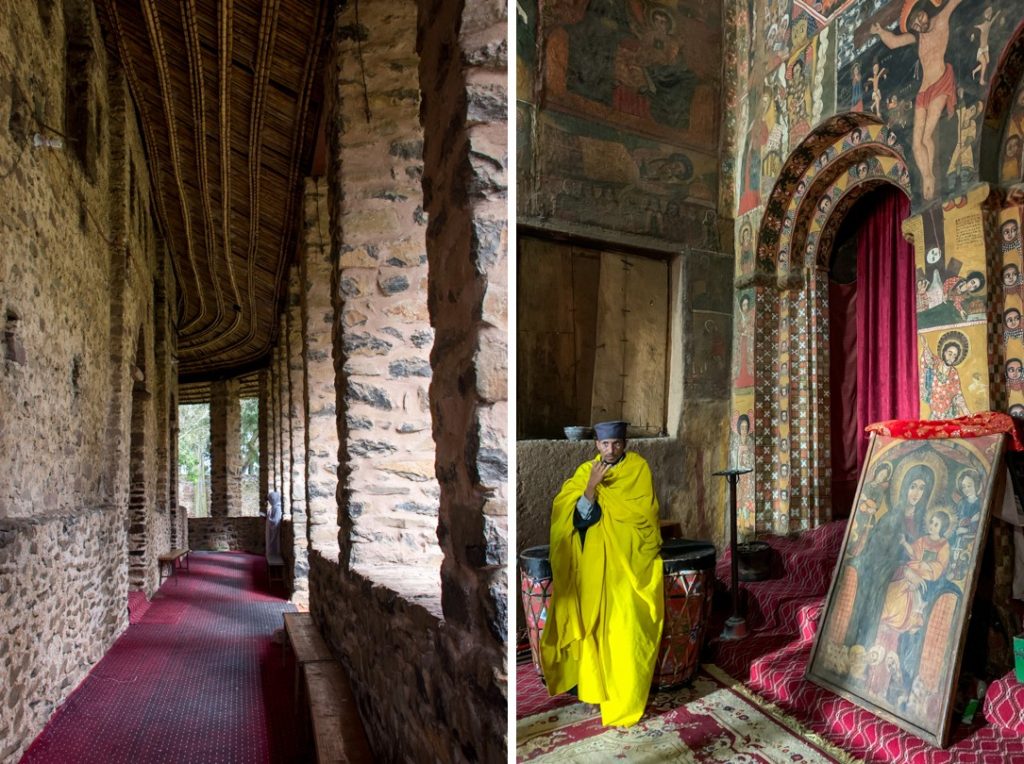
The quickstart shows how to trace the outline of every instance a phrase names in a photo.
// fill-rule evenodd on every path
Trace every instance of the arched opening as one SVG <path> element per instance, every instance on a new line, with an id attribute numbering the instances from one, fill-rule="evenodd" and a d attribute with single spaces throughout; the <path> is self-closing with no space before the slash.
<path id="1" fill-rule="evenodd" d="M 836 116 L 817 128 L 790 154 L 771 193 L 758 230 L 753 270 L 735 280 L 737 300 L 749 299 L 747 307 L 735 307 L 753 327 L 737 329 L 752 345 L 753 371 L 744 388 L 734 379 L 733 408 L 736 429 L 745 413 L 746 436 L 748 458 L 756 472 L 740 481 L 740 497 L 747 497 L 739 516 L 742 533 L 788 533 L 812 528 L 833 518 L 830 410 L 833 402 L 829 370 L 831 358 L 828 331 L 830 261 L 841 223 L 862 196 L 882 186 L 895 187 L 910 197 L 910 175 L 893 133 L 864 114 Z"/>
<path id="2" fill-rule="evenodd" d="M 145 590 L 147 583 L 147 545 L 148 531 L 145 457 L 146 453 L 145 436 L 145 402 L 151 397 L 147 387 L 145 355 L 144 334 L 140 327 L 136 343 L 136 353 L 132 371 L 132 388 L 129 481 L 129 506 L 128 559 L 129 591 Z"/>
<path id="3" fill-rule="evenodd" d="M 835 240 L 827 256 L 828 266 L 829 384 L 829 410 L 832 519 L 849 517 L 867 445 L 863 427 L 878 419 L 917 417 L 918 397 L 916 355 L 916 307 L 927 307 L 915 303 L 916 282 L 913 247 L 902 237 L 901 224 L 909 215 L 909 199 L 892 185 L 875 186 L 860 195 L 839 222 Z"/>

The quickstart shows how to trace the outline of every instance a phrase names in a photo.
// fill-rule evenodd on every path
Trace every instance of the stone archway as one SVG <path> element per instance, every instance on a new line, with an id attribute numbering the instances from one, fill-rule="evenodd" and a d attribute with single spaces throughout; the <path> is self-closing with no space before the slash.
<path id="1" fill-rule="evenodd" d="M 750 390 L 733 389 L 734 412 L 753 413 L 751 460 L 755 471 L 741 491 L 741 523 L 746 533 L 788 533 L 811 528 L 831 519 L 831 479 L 829 410 L 828 291 L 829 256 L 839 225 L 851 207 L 864 194 L 888 183 L 910 193 L 910 175 L 900 150 L 890 131 L 870 116 L 859 114 L 834 117 L 809 135 L 789 157 L 769 198 L 758 232 L 755 271 L 736 280 L 736 301 L 753 305 L 752 329 L 738 328 L 752 346 L 754 377 Z"/>

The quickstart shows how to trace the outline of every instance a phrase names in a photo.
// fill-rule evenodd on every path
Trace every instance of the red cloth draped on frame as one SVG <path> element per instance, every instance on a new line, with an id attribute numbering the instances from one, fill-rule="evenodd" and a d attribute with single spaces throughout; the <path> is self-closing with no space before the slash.
<path id="1" fill-rule="evenodd" d="M 898 419 L 873 423 L 866 428 L 866 432 L 906 439 L 968 438 L 1005 432 L 1009 437 L 1007 444 L 1008 450 L 1018 452 L 1024 451 L 1024 436 L 1022 423 L 1003 413 L 989 411 L 967 416 L 945 420 L 904 420 Z"/>
<path id="2" fill-rule="evenodd" d="M 857 398 L 857 470 L 862 466 L 869 440 L 865 428 L 871 423 L 891 419 L 916 419 L 919 415 L 919 406 L 914 249 L 902 236 L 901 225 L 909 214 L 909 199 L 895 188 L 879 193 L 879 199 L 864 221 L 858 237 L 857 283 L 858 287 L 857 314 L 858 353 L 857 376 L 859 394 Z"/>

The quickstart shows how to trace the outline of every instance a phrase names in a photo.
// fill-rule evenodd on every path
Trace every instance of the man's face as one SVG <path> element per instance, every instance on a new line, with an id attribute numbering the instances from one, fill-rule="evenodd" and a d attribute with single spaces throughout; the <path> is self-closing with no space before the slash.
<path id="1" fill-rule="evenodd" d="M 613 464 L 623 455 L 627 442 L 623 439 L 601 439 L 596 441 L 597 447 L 601 456 L 601 460 L 608 464 Z"/>
<path id="2" fill-rule="evenodd" d="M 1005 327 L 1011 330 L 1015 330 L 1019 328 L 1021 323 L 1021 316 L 1019 312 L 1015 311 L 1007 311 L 1004 319 Z"/>
<path id="3" fill-rule="evenodd" d="M 959 356 L 959 350 L 957 346 L 952 344 L 947 346 L 943 352 L 943 357 L 946 364 L 950 366 L 955 364 Z"/>
<path id="4" fill-rule="evenodd" d="M 927 32 L 930 26 L 930 20 L 927 13 L 922 10 L 920 10 L 913 13 L 909 24 L 910 28 L 918 33 Z"/>
<path id="5" fill-rule="evenodd" d="M 1012 286 L 1016 285 L 1018 277 L 1018 271 L 1013 268 L 1007 268 L 1003 273 L 1003 283 L 1007 286 Z"/>
<path id="6" fill-rule="evenodd" d="M 1022 367 L 1020 363 L 1021 362 L 1014 361 L 1007 363 L 1006 373 L 1009 380 L 1020 380 L 1022 376 Z"/>
<path id="7" fill-rule="evenodd" d="M 1018 235 L 1018 227 L 1015 221 L 1010 221 L 1003 225 L 1002 232 L 1005 243 L 1013 243 L 1016 239 Z"/>

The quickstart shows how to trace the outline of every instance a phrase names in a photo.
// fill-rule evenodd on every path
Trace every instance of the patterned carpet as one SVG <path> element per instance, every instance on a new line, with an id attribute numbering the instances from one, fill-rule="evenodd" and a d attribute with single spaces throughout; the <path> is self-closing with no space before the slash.
<path id="1" fill-rule="evenodd" d="M 270 640 L 274 631 L 282 626 L 281 611 L 294 609 L 289 603 L 267 590 L 264 558 L 240 553 L 192 553 L 189 571 L 167 580 L 148 605 L 132 600 L 132 624 L 56 712 L 21 760 L 33 764 L 140 764 L 151 762 L 238 764 L 296 761 L 296 731 L 292 713 L 292 665 L 282 663 L 281 647 Z"/>
<path id="2" fill-rule="evenodd" d="M 846 762 L 852 759 L 803 728 L 797 721 L 771 706 L 714 666 L 704 665 L 688 688 L 653 695 L 641 722 L 630 728 L 602 728 L 599 709 L 565 696 L 549 699 L 531 664 L 520 665 L 517 672 L 518 719 L 517 736 L 517 761 L 586 762 L 625 760 L 632 762 L 741 762 L 748 764 L 763 762 Z"/>

